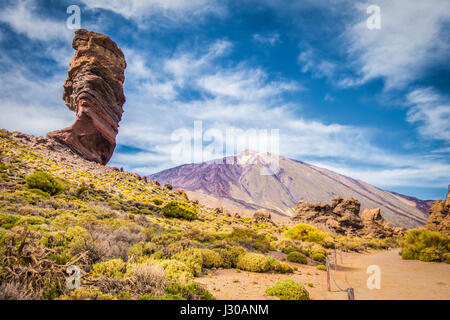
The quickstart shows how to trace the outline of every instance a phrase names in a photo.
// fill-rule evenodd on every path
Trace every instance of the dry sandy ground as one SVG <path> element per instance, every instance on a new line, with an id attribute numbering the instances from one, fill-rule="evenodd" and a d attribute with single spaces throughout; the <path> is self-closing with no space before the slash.
<path id="1" fill-rule="evenodd" d="M 355 299 L 385 299 L 389 300 L 404 299 L 450 299 L 450 265 L 443 263 L 430 263 L 418 261 L 410 261 L 402 260 L 398 253 L 398 249 L 388 251 L 379 251 L 368 254 L 343 253 L 342 265 L 338 256 L 338 269 L 335 275 L 336 280 L 339 286 L 344 289 L 350 287 L 354 288 Z M 296 265 L 300 268 L 293 274 L 266 274 L 246 272 L 238 272 L 232 269 L 226 269 L 210 270 L 208 275 L 198 278 L 198 282 L 205 285 L 218 300 L 265 300 L 276 299 L 265 294 L 265 289 L 282 279 L 292 279 L 305 285 L 312 299 L 318 300 L 323 299 L 347 299 L 347 293 L 340 291 L 332 281 L 331 286 L 331 291 L 327 291 L 326 280 L 326 272 L 316 270 L 314 266 Z M 379 267 L 381 272 L 380 289 L 367 289 L 367 279 L 372 275 L 367 273 L 367 266 L 375 265 Z M 309 283 L 313 283 L 313 287 L 308 287 Z"/>

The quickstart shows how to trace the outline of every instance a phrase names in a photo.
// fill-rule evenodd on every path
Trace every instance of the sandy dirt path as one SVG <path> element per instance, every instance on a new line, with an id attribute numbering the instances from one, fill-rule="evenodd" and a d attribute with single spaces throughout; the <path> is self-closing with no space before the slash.
<path id="1" fill-rule="evenodd" d="M 343 288 L 354 287 L 355 299 L 385 299 L 389 300 L 404 299 L 450 299 L 450 265 L 443 263 L 430 263 L 418 261 L 410 261 L 402 260 L 398 253 L 398 249 L 388 251 L 379 251 L 368 254 L 344 253 L 342 263 L 338 255 L 338 269 L 335 274 L 335 278 L 339 286 Z M 265 300 L 276 299 L 265 294 L 266 288 L 283 279 L 290 279 L 304 284 L 313 300 L 328 299 L 342 300 L 347 298 L 347 293 L 340 291 L 332 281 L 331 286 L 331 291 L 327 291 L 326 280 L 326 272 L 318 271 L 315 267 L 295 264 L 300 269 L 293 274 L 266 274 L 247 272 L 238 272 L 232 269 L 226 269 L 210 270 L 208 275 L 198 278 L 198 282 L 205 285 L 218 300 L 247 300 L 251 299 L 258 300 Z M 381 273 L 380 289 L 367 289 L 367 279 L 372 275 L 365 272 L 370 265 L 379 266 Z"/>

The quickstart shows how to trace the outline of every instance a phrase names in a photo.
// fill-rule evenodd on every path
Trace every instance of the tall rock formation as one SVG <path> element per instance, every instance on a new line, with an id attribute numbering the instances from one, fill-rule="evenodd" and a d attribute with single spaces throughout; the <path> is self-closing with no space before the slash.
<path id="1" fill-rule="evenodd" d="M 66 145 L 86 159 L 106 165 L 111 158 L 116 145 L 116 139 L 125 101 L 123 86 L 125 78 L 124 73 L 126 66 L 124 54 L 110 38 L 102 34 L 81 29 L 76 31 L 72 46 L 76 52 L 70 64 L 67 78 L 64 85 L 63 99 L 68 107 L 76 113 L 76 120 L 70 127 L 60 130 L 48 133 L 47 137 Z"/>
<path id="2" fill-rule="evenodd" d="M 425 227 L 430 230 L 434 231 L 438 231 L 448 235 L 450 235 L 450 184 L 449 186 L 449 191 L 447 195 L 446 200 L 435 201 L 429 211 L 430 214 L 428 220 L 427 224 Z"/>

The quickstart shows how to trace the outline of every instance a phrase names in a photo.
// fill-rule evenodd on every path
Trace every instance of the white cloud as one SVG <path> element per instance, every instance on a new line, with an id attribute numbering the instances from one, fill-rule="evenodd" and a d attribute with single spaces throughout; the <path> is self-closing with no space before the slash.
<path id="1" fill-rule="evenodd" d="M 174 21 L 182 19 L 187 20 L 193 20 L 198 19 L 209 13 L 220 15 L 224 14 L 224 7 L 220 3 L 215 0 L 191 0 L 187 1 L 183 0 L 81 0 L 89 9 L 105 9 L 121 15 L 127 19 L 135 19 L 140 26 L 145 27 L 147 23 L 153 23 L 148 21 L 143 24 L 143 19 L 157 15 L 165 17 Z"/>
<path id="2" fill-rule="evenodd" d="M 17 33 L 25 35 L 32 40 L 49 41 L 57 40 L 64 41 L 71 41 L 74 31 L 67 29 L 65 20 L 58 21 L 49 19 L 36 13 L 36 4 L 34 0 L 19 0 L 12 6 L 5 7 L 0 10 L 0 22 L 6 23 Z"/>
<path id="3" fill-rule="evenodd" d="M 331 80 L 334 78 L 337 68 L 336 64 L 324 59 L 320 58 L 318 54 L 311 49 L 306 50 L 301 52 L 298 57 L 298 61 L 301 66 L 301 71 L 304 73 L 310 72 L 314 77 L 321 78 L 325 77 Z"/>
<path id="4" fill-rule="evenodd" d="M 314 165 L 325 168 L 338 173 L 373 184 L 380 187 L 401 187 L 408 186 L 434 188 L 440 187 L 444 188 L 448 185 L 450 168 L 450 164 L 444 162 L 434 161 L 430 161 L 425 158 L 417 157 L 415 162 L 408 166 L 377 169 L 372 168 L 368 169 L 358 169 L 343 165 L 341 166 L 328 162 L 313 162 Z"/>
<path id="5" fill-rule="evenodd" d="M 30 70 L 5 57 L 0 57 L 2 65 L 6 65 L 10 68 L 0 74 L 0 108 L 2 115 L 0 118 L 0 127 L 13 131 L 19 131 L 30 134 L 40 135 L 44 135 L 48 132 L 69 126 L 75 118 L 75 114 L 66 107 L 64 102 L 61 98 L 62 85 L 66 74 L 57 74 L 48 78 L 39 78 Z"/>
<path id="6" fill-rule="evenodd" d="M 407 96 L 408 103 L 413 107 L 408 111 L 407 120 L 412 123 L 419 123 L 419 133 L 425 137 L 443 141 L 450 142 L 450 99 L 442 96 L 431 88 L 421 88 L 410 92 Z"/>
<path id="7" fill-rule="evenodd" d="M 445 63 L 449 58 L 449 46 L 447 32 L 443 28 L 450 18 L 450 2 L 446 0 L 423 1 L 395 0 L 380 0 L 375 3 L 381 8 L 381 29 L 369 30 L 366 25 L 367 18 L 366 9 L 373 2 L 360 2 L 355 6 L 359 13 L 355 16 L 356 22 L 344 35 L 348 41 L 349 53 L 355 60 L 354 66 L 360 76 L 356 79 L 343 79 L 342 85 L 346 86 L 353 85 L 358 85 L 377 78 L 383 78 L 387 88 L 403 87 L 420 77 L 420 72 L 432 61 L 438 60 Z"/>
<path id="8" fill-rule="evenodd" d="M 272 46 L 273 46 L 278 42 L 280 41 L 280 35 L 277 33 L 273 33 L 264 35 L 259 34 L 255 34 L 253 35 L 253 39 L 254 41 L 259 42 L 263 44 L 268 44 Z"/>
<path id="9" fill-rule="evenodd" d="M 407 184 L 414 184 L 414 177 L 407 174 L 416 173 L 427 167 L 426 174 L 419 174 L 422 184 L 432 185 L 449 178 L 443 170 L 447 165 L 417 154 L 405 156 L 388 152 L 371 144 L 372 131 L 364 128 L 310 120 L 301 116 L 301 104 L 288 104 L 282 96 L 294 90 L 302 90 L 298 84 L 282 80 L 275 81 L 261 68 L 254 68 L 243 62 L 223 67 L 216 61 L 225 57 L 231 51 L 232 43 L 219 41 L 209 46 L 204 52 L 191 49 L 178 52 L 171 57 L 159 60 L 141 60 L 140 69 L 153 70 L 145 80 L 139 76 L 141 83 L 151 83 L 151 95 L 146 86 L 136 86 L 134 92 L 128 92 L 123 124 L 120 129 L 118 140 L 120 144 L 133 146 L 146 150 L 135 154 L 117 153 L 113 156 L 112 164 L 148 174 L 180 164 L 171 162 L 171 153 L 176 143 L 170 139 L 172 132 L 177 129 L 186 129 L 189 134 L 193 132 L 194 121 L 203 120 L 203 133 L 213 127 L 224 135 L 216 141 L 222 146 L 226 129 L 280 129 L 280 154 L 297 159 L 315 159 L 324 166 L 369 182 L 385 186 Z M 361 166 L 375 167 L 384 169 L 352 170 L 337 163 L 357 163 Z M 198 93 L 196 97 L 186 101 L 183 94 L 185 90 Z M 167 86 L 170 94 L 157 96 L 154 91 Z M 217 155 L 208 150 L 203 160 L 209 160 Z M 335 160 L 334 164 L 324 161 L 331 158 Z M 192 160 L 185 155 L 184 161 L 189 162 Z"/>

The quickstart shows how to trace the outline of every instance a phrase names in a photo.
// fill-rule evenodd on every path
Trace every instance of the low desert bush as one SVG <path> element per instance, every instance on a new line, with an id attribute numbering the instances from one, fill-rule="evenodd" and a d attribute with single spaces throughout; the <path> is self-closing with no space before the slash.
<path id="1" fill-rule="evenodd" d="M 271 257 L 268 257 L 267 260 L 269 261 L 270 265 L 270 270 L 281 273 L 292 273 L 293 271 L 293 270 L 290 265 L 284 262 L 277 261 L 277 260 Z"/>
<path id="2" fill-rule="evenodd" d="M 203 255 L 201 250 L 196 248 L 190 248 L 188 249 L 183 251 L 173 256 L 172 258 L 182 262 L 188 267 L 193 276 L 198 276 L 200 275 L 202 271 L 203 259 Z"/>
<path id="3" fill-rule="evenodd" d="M 281 280 L 271 287 L 267 288 L 266 293 L 270 296 L 275 296 L 283 300 L 309 300 L 309 294 L 302 284 L 299 283 L 292 280 Z"/>
<path id="4" fill-rule="evenodd" d="M 112 259 L 114 260 L 110 260 L 95 264 L 91 267 L 93 268 L 92 272 L 92 276 L 94 277 L 98 277 L 103 276 L 111 278 L 118 277 L 123 277 L 127 271 L 127 264 L 121 259 Z"/>
<path id="5" fill-rule="evenodd" d="M 241 247 L 235 246 L 225 248 L 221 249 L 217 249 L 217 251 L 221 257 L 222 263 L 222 267 L 227 268 L 235 268 L 237 264 L 239 256 L 240 256 L 246 253 L 245 249 Z"/>
<path id="6" fill-rule="evenodd" d="M 60 180 L 54 177 L 50 174 L 44 171 L 38 171 L 26 177 L 25 180 L 26 184 L 29 189 L 38 189 L 51 195 L 55 195 L 63 191 L 63 186 Z"/>
<path id="7" fill-rule="evenodd" d="M 0 227 L 6 229 L 10 229 L 16 225 L 16 224 L 20 219 L 20 217 L 8 214 L 0 214 Z"/>
<path id="8" fill-rule="evenodd" d="M 296 251 L 293 251 L 287 255 L 287 260 L 291 262 L 303 264 L 307 264 L 307 260 L 306 256 L 301 253 Z"/>
<path id="9" fill-rule="evenodd" d="M 267 272 L 270 268 L 270 262 L 267 258 L 267 257 L 261 254 L 253 253 L 246 253 L 246 254 L 239 256 L 237 263 L 237 267 L 242 270 L 250 271 L 255 272 Z"/>
<path id="10" fill-rule="evenodd" d="M 326 266 L 324 265 L 317 265 L 316 269 L 322 271 L 326 271 Z"/>
<path id="11" fill-rule="evenodd" d="M 158 198 L 153 198 L 152 200 L 153 204 L 158 205 L 164 204 L 163 203 L 164 201 L 162 199 Z"/>
<path id="12" fill-rule="evenodd" d="M 314 261 L 321 262 L 325 262 L 326 258 L 326 257 L 323 253 L 315 252 L 311 255 L 311 257 Z"/>
<path id="13" fill-rule="evenodd" d="M 133 285 L 132 289 L 134 293 L 141 295 L 151 293 L 156 296 L 164 295 L 166 286 L 169 285 L 169 282 L 164 271 L 163 271 L 152 264 L 132 264 L 128 269 L 129 278 L 132 280 Z"/>
<path id="14" fill-rule="evenodd" d="M 439 262 L 446 261 L 447 255 L 450 251 L 450 237 L 441 233 L 424 229 L 414 229 L 409 231 L 405 234 L 404 239 L 400 244 L 402 250 L 400 253 L 403 259 L 413 259 L 430 262 L 433 261 Z"/>
<path id="15" fill-rule="evenodd" d="M 95 288 L 80 288 L 73 291 L 71 291 L 69 295 L 64 295 L 59 297 L 58 300 L 117 300 L 114 296 L 110 294 L 106 294 L 102 293 L 99 289 Z"/>
<path id="16" fill-rule="evenodd" d="M 167 217 L 184 219 L 187 220 L 193 220 L 197 219 L 197 209 L 183 202 L 179 201 L 171 201 L 163 207 L 162 210 L 163 215 Z"/>
<path id="17" fill-rule="evenodd" d="M 215 267 L 215 268 L 219 267 L 223 265 L 223 261 L 221 255 L 217 252 L 213 250 L 207 249 L 201 249 L 202 259 L 202 266 L 206 268 L 211 268 Z"/>
<path id="18" fill-rule="evenodd" d="M 285 235 L 288 238 L 295 240 L 305 241 L 312 242 L 319 242 L 323 240 L 328 236 L 325 232 L 321 231 L 314 227 L 306 224 L 298 224 L 287 231 Z"/>
<path id="19" fill-rule="evenodd" d="M 185 283 L 189 281 L 194 278 L 194 276 L 191 271 L 191 268 L 190 268 L 184 263 L 177 260 L 171 259 L 169 260 L 164 260 L 160 261 L 159 265 L 165 272 L 168 279 L 178 281 L 182 283 Z"/>
<path id="20" fill-rule="evenodd" d="M 183 285 L 178 283 L 174 283 L 168 286 L 165 290 L 167 294 L 180 297 L 184 299 L 191 300 L 214 300 L 213 296 L 206 288 L 195 282 L 191 282 L 193 283 L 187 285 Z"/>

